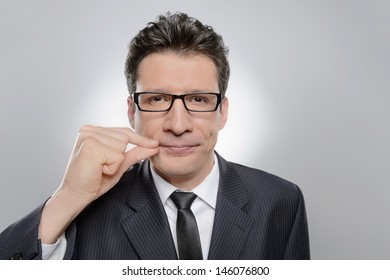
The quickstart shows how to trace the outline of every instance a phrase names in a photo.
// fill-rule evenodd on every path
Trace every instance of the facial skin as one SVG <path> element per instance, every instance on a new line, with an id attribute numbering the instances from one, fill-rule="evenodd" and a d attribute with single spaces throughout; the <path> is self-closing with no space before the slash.
<path id="1" fill-rule="evenodd" d="M 214 161 L 214 148 L 216 144 L 219 132 L 226 124 L 228 112 L 228 101 L 225 97 L 216 112 L 188 112 L 181 100 L 176 99 L 169 112 L 140 112 L 130 97 L 128 101 L 128 115 L 131 126 L 138 133 L 159 142 L 159 153 L 151 157 L 151 162 L 154 169 L 165 180 L 179 188 L 186 190 L 190 190 L 199 185 L 211 171 Z M 196 92 L 219 92 L 216 66 L 211 59 L 201 54 L 182 55 L 169 52 L 148 55 L 141 62 L 138 69 L 138 78 L 136 84 L 137 92 L 147 91 L 152 92 L 161 92 L 179 95 Z"/>

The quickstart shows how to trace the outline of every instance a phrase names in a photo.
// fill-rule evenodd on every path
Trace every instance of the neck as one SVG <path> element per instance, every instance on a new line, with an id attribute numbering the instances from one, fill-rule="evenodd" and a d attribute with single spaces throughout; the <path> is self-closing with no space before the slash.
<path id="1" fill-rule="evenodd" d="M 187 191 L 191 191 L 203 182 L 206 177 L 210 174 L 213 168 L 214 164 L 214 156 L 211 161 L 209 161 L 203 170 L 203 172 L 196 172 L 188 174 L 167 174 L 162 172 L 158 169 L 151 163 L 151 168 L 162 178 L 167 182 L 181 190 Z"/>

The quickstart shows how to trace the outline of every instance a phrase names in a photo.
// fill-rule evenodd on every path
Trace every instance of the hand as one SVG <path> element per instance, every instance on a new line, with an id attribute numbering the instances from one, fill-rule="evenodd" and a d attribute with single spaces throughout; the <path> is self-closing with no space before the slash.
<path id="1" fill-rule="evenodd" d="M 158 152 L 158 142 L 154 140 L 144 137 L 127 128 L 108 128 L 88 126 L 81 127 L 81 129 L 70 159 L 64 179 L 60 187 L 67 188 L 74 194 L 74 198 L 81 202 L 89 203 L 105 193 L 115 185 L 126 170 L 136 163 L 153 155 Z M 138 146 L 126 152 L 128 143 Z"/>
<path id="2" fill-rule="evenodd" d="M 70 158 L 63 180 L 60 186 L 45 205 L 39 227 L 39 235 L 43 243 L 49 244 L 55 242 L 65 229 L 72 221 L 88 204 L 102 195 L 112 188 L 119 180 L 125 171 L 134 164 L 159 152 L 157 141 L 142 136 L 127 128 L 110 128 L 96 127 L 87 125 L 81 128 Z M 126 151 L 128 144 L 137 145 L 133 149 Z"/>

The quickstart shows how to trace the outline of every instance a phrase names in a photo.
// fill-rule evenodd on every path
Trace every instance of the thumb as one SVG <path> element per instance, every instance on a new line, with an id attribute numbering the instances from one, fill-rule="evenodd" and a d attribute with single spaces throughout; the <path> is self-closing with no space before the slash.
<path id="1" fill-rule="evenodd" d="M 128 151 L 124 154 L 124 160 L 121 167 L 123 172 L 123 173 L 133 165 L 139 162 L 156 154 L 160 151 L 158 147 L 154 148 L 146 148 L 138 146 L 137 146 L 132 149 Z"/>

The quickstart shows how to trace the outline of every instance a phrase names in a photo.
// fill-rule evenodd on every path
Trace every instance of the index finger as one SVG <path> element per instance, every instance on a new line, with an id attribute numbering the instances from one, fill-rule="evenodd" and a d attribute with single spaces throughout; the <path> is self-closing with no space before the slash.
<path id="1" fill-rule="evenodd" d="M 122 127 L 113 127 L 112 130 L 122 133 L 126 134 L 129 138 L 129 139 L 128 143 L 142 147 L 149 148 L 154 148 L 158 146 L 159 145 L 158 141 L 155 140 L 141 135 L 132 130 L 133 129 Z"/>

